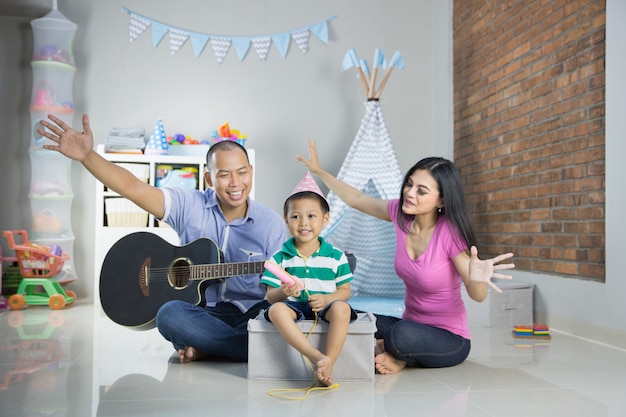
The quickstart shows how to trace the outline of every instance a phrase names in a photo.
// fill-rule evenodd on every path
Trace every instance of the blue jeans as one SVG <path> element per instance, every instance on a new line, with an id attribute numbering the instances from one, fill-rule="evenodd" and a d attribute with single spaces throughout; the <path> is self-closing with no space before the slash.
<path id="1" fill-rule="evenodd" d="M 259 302 L 244 314 L 237 307 L 229 303 L 219 303 L 214 307 L 199 306 L 180 300 L 174 300 L 166 303 L 158 310 L 156 317 L 156 324 L 159 331 L 164 338 L 172 343 L 176 350 L 189 346 L 207 354 L 237 361 L 246 362 L 248 358 L 248 342 L 247 321 L 257 316 L 261 310 L 270 306 L 266 301 Z"/>
<path id="2" fill-rule="evenodd" d="M 375 338 L 384 340 L 385 351 L 397 359 L 407 362 L 407 366 L 412 367 L 438 368 L 458 365 L 464 361 L 470 353 L 471 341 L 449 331 L 439 328 L 389 316 L 375 315 L 377 330 Z"/>

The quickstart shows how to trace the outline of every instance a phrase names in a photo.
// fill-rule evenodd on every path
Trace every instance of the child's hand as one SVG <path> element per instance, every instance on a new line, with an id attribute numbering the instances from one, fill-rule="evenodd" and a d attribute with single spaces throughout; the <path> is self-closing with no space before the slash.
<path id="1" fill-rule="evenodd" d="M 322 310 L 328 303 L 325 294 L 314 294 L 309 297 L 309 304 L 312 309 L 314 312 L 318 312 Z"/>
<path id="2" fill-rule="evenodd" d="M 296 298 L 300 296 L 301 290 L 299 286 L 300 285 L 292 285 L 291 287 L 283 283 L 282 285 L 281 283 L 281 288 L 283 292 L 286 296 L 296 297 Z"/>

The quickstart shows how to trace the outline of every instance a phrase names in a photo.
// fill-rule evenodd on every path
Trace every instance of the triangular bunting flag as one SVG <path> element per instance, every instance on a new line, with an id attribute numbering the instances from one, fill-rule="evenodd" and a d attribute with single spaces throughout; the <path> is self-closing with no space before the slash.
<path id="1" fill-rule="evenodd" d="M 159 44 L 165 35 L 169 30 L 169 26 L 153 21 L 152 24 L 152 46 L 155 47 Z"/>
<path id="2" fill-rule="evenodd" d="M 297 31 L 291 33 L 291 35 L 294 40 L 296 44 L 302 52 L 303 53 L 307 53 L 308 49 L 309 37 L 309 32 L 308 28 L 303 30 Z"/>
<path id="3" fill-rule="evenodd" d="M 129 38 L 131 43 L 138 38 L 150 25 L 151 23 L 147 20 L 140 16 L 134 15 L 136 14 L 130 14 L 129 34 Z"/>
<path id="4" fill-rule="evenodd" d="M 328 44 L 328 28 L 327 21 L 326 21 L 315 24 L 309 27 L 310 31 L 325 44 Z"/>
<path id="5" fill-rule="evenodd" d="M 212 47 L 214 51 L 214 55 L 218 63 L 223 63 L 224 59 L 228 53 L 229 48 L 231 43 L 230 40 L 222 38 L 211 38 L 210 40 Z"/>
<path id="6" fill-rule="evenodd" d="M 195 57 L 198 58 L 204 49 L 209 39 L 209 36 L 201 33 L 191 33 L 190 36 L 192 45 L 194 52 Z"/>
<path id="7" fill-rule="evenodd" d="M 169 32 L 170 42 L 170 46 L 171 54 L 177 53 L 178 51 L 187 40 L 189 37 L 189 33 L 185 32 L 175 29 L 170 29 Z"/>
<path id="8" fill-rule="evenodd" d="M 140 36 L 151 26 L 152 32 L 152 46 L 157 47 L 161 42 L 166 34 L 169 33 L 169 41 L 171 54 L 176 54 L 190 38 L 196 59 L 203 53 L 210 40 L 218 63 L 222 63 L 227 55 L 231 44 L 233 45 L 241 62 L 246 57 L 251 44 L 262 62 L 266 60 L 273 42 L 284 60 L 289 52 L 291 39 L 295 41 L 302 53 L 308 53 L 310 31 L 324 43 L 328 45 L 328 21 L 333 20 L 336 16 L 331 17 L 323 21 L 303 28 L 277 33 L 254 36 L 228 36 L 205 33 L 192 32 L 187 30 L 154 20 L 123 7 L 122 11 L 130 15 L 129 34 L 129 39 L 131 43 Z"/>
<path id="9" fill-rule="evenodd" d="M 272 36 L 272 41 L 276 46 L 280 53 L 283 58 L 285 58 L 287 54 L 290 42 L 290 37 L 289 33 L 279 33 L 281 34 L 276 34 Z"/>
<path id="10" fill-rule="evenodd" d="M 240 62 L 241 61 L 246 57 L 244 56 L 246 56 L 250 46 L 250 38 L 237 37 L 233 37 L 235 38 L 232 38 L 232 43 L 237 53 Z"/>
<path id="11" fill-rule="evenodd" d="M 261 61 L 265 61 L 269 52 L 271 45 L 271 37 L 256 37 L 251 39 L 252 44 L 259 57 Z"/>

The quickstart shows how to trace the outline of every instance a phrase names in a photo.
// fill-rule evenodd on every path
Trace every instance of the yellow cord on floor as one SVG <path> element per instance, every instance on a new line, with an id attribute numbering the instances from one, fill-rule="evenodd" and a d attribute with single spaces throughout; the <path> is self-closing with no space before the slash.
<path id="1" fill-rule="evenodd" d="M 273 397 L 294 400 L 304 400 L 314 391 L 324 391 L 338 388 L 340 384 L 336 383 L 330 386 L 316 386 L 317 381 L 314 368 L 310 361 L 303 354 L 302 356 L 313 375 L 313 383 L 307 387 L 299 388 L 276 388 L 268 390 L 267 394 Z M 316 311 L 315 318 L 312 328 L 307 335 L 307 339 L 310 337 L 317 325 L 318 319 L 318 315 Z M 304 394 L 300 396 L 294 396 L 288 395 L 285 393 L 296 392 L 301 392 L 304 391 Z M 309 297 L 308 291 L 304 290 Z"/>

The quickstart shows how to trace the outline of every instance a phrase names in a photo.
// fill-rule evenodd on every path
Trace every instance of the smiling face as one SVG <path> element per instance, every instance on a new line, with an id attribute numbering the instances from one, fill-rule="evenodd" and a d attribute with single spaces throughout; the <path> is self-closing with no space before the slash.
<path id="1" fill-rule="evenodd" d="M 289 202 L 286 208 L 285 220 L 289 231 L 295 239 L 296 247 L 300 249 L 311 245 L 312 249 L 317 249 L 318 237 L 324 227 L 328 224 L 329 218 L 329 212 L 323 210 L 318 198 L 314 197 L 307 197 L 293 200 Z"/>
<path id="2" fill-rule="evenodd" d="M 252 185 L 252 178 L 253 168 L 249 163 L 244 152 L 236 147 L 231 149 L 220 149 L 216 151 L 211 156 L 205 178 L 209 186 L 215 190 L 220 206 L 228 221 L 245 216 L 247 208 L 247 201 Z"/>
<path id="3" fill-rule="evenodd" d="M 417 216 L 426 214 L 435 213 L 439 208 L 443 208 L 444 203 L 440 193 L 438 185 L 436 181 L 428 170 L 415 170 L 413 174 L 408 177 L 407 181 L 403 186 L 403 201 L 402 210 L 405 214 Z"/>

